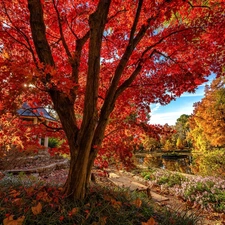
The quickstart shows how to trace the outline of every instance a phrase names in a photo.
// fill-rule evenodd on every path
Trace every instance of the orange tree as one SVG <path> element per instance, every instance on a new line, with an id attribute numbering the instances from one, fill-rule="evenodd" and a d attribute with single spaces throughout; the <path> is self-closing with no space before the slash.
<path id="1" fill-rule="evenodd" d="M 191 130 L 190 134 L 196 147 L 205 147 L 205 150 L 210 150 L 211 147 L 225 147 L 225 118 L 224 114 L 225 110 L 225 94 L 224 81 L 224 77 L 220 77 L 215 79 L 210 86 L 206 87 L 205 93 L 205 97 L 199 102 L 195 105 L 195 109 L 193 114 L 190 120 L 191 122 Z M 205 142 L 199 142 L 199 140 L 204 140 L 205 138 Z"/>
<path id="2" fill-rule="evenodd" d="M 196 103 L 193 115 L 190 118 L 190 131 L 189 135 L 193 143 L 194 149 L 195 151 L 193 152 L 194 160 L 193 169 L 205 175 L 215 175 L 224 176 L 224 172 L 225 164 L 224 166 L 225 154 L 224 148 L 225 146 L 225 118 L 224 114 L 225 110 L 225 98 L 224 77 L 219 77 L 213 81 L 211 85 L 206 87 L 205 92 L 205 96 L 200 102 Z"/>
<path id="3" fill-rule="evenodd" d="M 0 42 L 1 50 L 0 65 L 1 93 L 0 97 L 1 105 L 6 111 L 12 111 L 24 102 L 42 106 L 51 105 L 57 113 L 68 142 L 71 158 L 69 173 L 64 189 L 65 194 L 73 199 L 82 199 L 85 195 L 90 176 L 90 172 L 98 152 L 105 152 L 109 150 L 107 143 L 117 151 L 123 151 L 122 157 L 130 158 L 129 151 L 122 147 L 121 143 L 130 143 L 130 132 L 137 132 L 136 125 L 146 130 L 155 130 L 145 124 L 149 118 L 145 117 L 149 112 L 149 104 L 158 102 L 164 105 L 179 96 L 185 91 L 193 92 L 196 86 L 204 82 L 212 70 L 221 76 L 224 63 L 223 41 L 224 27 L 224 0 L 195 1 L 171 0 L 123 0 L 96 0 L 86 1 L 76 0 L 72 1 L 68 0 L 0 0 Z M 132 136 L 134 142 L 138 134 Z"/>

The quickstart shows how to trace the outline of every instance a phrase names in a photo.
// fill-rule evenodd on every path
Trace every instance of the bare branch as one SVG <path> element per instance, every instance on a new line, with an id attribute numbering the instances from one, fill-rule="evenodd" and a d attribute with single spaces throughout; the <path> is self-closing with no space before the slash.
<path id="1" fill-rule="evenodd" d="M 140 61 L 138 65 L 135 69 L 129 78 L 120 85 L 117 90 L 115 94 L 114 100 L 115 98 L 115 101 L 117 97 L 131 84 L 140 72 L 142 68 L 141 62 Z"/>
<path id="2" fill-rule="evenodd" d="M 171 55 L 167 55 L 155 49 L 154 49 L 152 53 L 151 54 L 150 58 L 153 54 L 152 54 L 153 52 L 156 53 L 163 56 L 165 58 L 170 60 L 179 66 L 180 69 L 186 72 L 188 72 L 188 70 L 184 68 L 179 64 L 181 63 L 177 61 L 171 57 L 172 53 Z"/>
<path id="3" fill-rule="evenodd" d="M 129 43 L 132 44 L 134 37 L 134 36 L 138 22 L 140 15 L 141 9 L 143 4 L 143 0 L 139 0 L 138 6 L 134 20 L 131 30 L 130 35 Z"/>
<path id="4" fill-rule="evenodd" d="M 61 130 L 63 130 L 63 128 L 61 127 L 55 128 L 57 127 L 52 127 L 48 125 L 47 125 L 44 121 L 40 123 L 46 127 L 46 128 L 51 130 L 55 132 L 57 132 Z"/>
<path id="5" fill-rule="evenodd" d="M 7 6 L 6 8 L 5 3 L 4 1 L 2 2 L 4 7 L 5 13 L 10 22 L 12 26 L 8 25 L 11 29 L 13 29 L 18 33 L 24 38 L 28 45 L 28 46 L 24 43 L 15 38 L 15 37 L 5 30 L 9 36 L 13 39 L 18 43 L 22 45 L 28 50 L 30 51 L 35 64 L 37 67 L 37 61 L 33 50 L 28 37 L 27 36 L 21 29 L 14 25 L 14 24 L 10 16 L 9 17 Z M 3 21 L 1 22 L 6 25 L 7 25 L 7 23 Z"/>
<path id="6" fill-rule="evenodd" d="M 122 12 L 126 12 L 128 10 L 123 9 L 125 10 L 119 10 L 113 15 L 107 19 L 108 22 L 114 18 L 120 13 Z"/>
<path id="7" fill-rule="evenodd" d="M 38 119 L 37 120 L 41 122 L 41 124 L 45 126 L 46 128 L 56 131 L 64 130 L 62 129 L 64 128 L 60 127 L 56 128 L 58 127 L 52 127 L 46 124 L 43 120 L 44 119 L 45 119 L 45 117 L 39 114 L 38 116 L 37 112 L 36 114 L 34 110 L 43 109 L 43 107 L 31 107 L 33 108 L 28 108 L 24 109 L 23 113 L 27 111 L 31 112 L 34 117 Z M 56 119 L 55 122 L 59 123 L 58 119 L 57 121 Z M 22 116 L 24 115 L 19 115 Z M 39 119 L 42 118 L 43 118 L 43 119 Z"/>
<path id="8" fill-rule="evenodd" d="M 155 47 L 162 42 L 167 38 L 178 33 L 180 33 L 188 30 L 197 29 L 195 28 L 186 28 L 184 29 L 179 30 L 169 33 L 170 34 L 163 36 L 165 37 L 160 38 L 159 41 L 156 42 L 152 45 L 146 48 L 145 51 L 143 51 L 141 58 L 143 58 L 146 53 L 150 50 Z"/>
<path id="9" fill-rule="evenodd" d="M 188 1 L 187 3 L 193 8 L 206 8 L 210 10 L 212 9 L 208 6 L 198 5 L 194 5 L 190 2 Z"/>
<path id="10" fill-rule="evenodd" d="M 53 5 L 55 9 L 57 16 L 59 28 L 61 38 L 63 46 L 66 52 L 67 55 L 71 60 L 72 56 L 70 52 L 64 36 L 62 27 L 60 15 L 57 7 L 55 3 L 55 0 L 51 0 L 53 1 Z"/>
<path id="11" fill-rule="evenodd" d="M 124 129 L 124 127 L 120 127 L 111 131 L 107 134 L 103 137 L 106 138 L 107 138 L 114 133 L 120 130 Z"/>
<path id="12" fill-rule="evenodd" d="M 72 26 L 70 26 L 68 21 L 66 17 L 65 19 L 69 28 L 71 32 L 75 37 L 77 39 L 79 39 L 77 35 L 72 28 Z M 74 19 L 75 19 L 75 18 L 74 17 Z"/>

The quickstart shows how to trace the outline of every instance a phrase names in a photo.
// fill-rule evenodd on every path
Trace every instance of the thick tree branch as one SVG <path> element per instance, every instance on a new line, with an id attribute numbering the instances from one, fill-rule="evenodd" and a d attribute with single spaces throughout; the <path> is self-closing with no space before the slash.
<path id="1" fill-rule="evenodd" d="M 107 17 L 111 0 L 100 0 L 96 10 L 93 14 L 91 14 L 89 19 L 90 33 L 89 53 L 88 62 L 88 71 L 86 87 L 85 100 L 83 117 L 82 126 L 84 130 L 86 127 L 89 124 L 97 121 L 97 112 L 96 108 L 98 96 L 99 79 L 100 67 L 100 57 L 102 41 L 103 33 L 107 19 Z M 93 129 L 94 127 L 90 128 Z"/>
<path id="2" fill-rule="evenodd" d="M 76 84 L 77 82 L 78 84 L 78 78 L 80 62 L 81 55 L 84 44 L 86 43 L 90 35 L 90 31 L 89 31 L 81 38 L 76 40 L 76 48 L 74 56 L 72 60 L 72 76 Z"/>
<path id="3" fill-rule="evenodd" d="M 62 43 L 67 55 L 72 67 L 72 78 L 75 83 L 78 84 L 78 76 L 79 72 L 80 60 L 82 49 L 89 37 L 89 30 L 82 38 L 78 39 L 78 36 L 77 36 L 69 25 L 67 20 L 66 20 L 69 27 L 69 28 L 74 35 L 77 39 L 76 44 L 76 48 L 74 58 L 72 55 L 66 42 L 63 31 L 60 15 L 59 11 L 56 5 L 55 0 L 53 0 L 53 4 L 57 15 L 59 27 L 60 35 Z M 70 92 L 71 96 L 73 96 L 73 99 L 76 99 L 76 91 L 78 87 L 79 86 L 75 86 Z"/>
<path id="4" fill-rule="evenodd" d="M 76 40 L 76 46 L 75 53 L 73 57 L 70 61 L 71 61 L 72 71 L 72 80 L 77 84 L 79 84 L 79 76 L 78 78 L 79 72 L 80 62 L 82 50 L 84 45 L 87 41 L 89 37 L 90 33 L 90 31 L 89 31 L 81 38 Z M 78 86 L 74 86 L 73 90 L 70 91 L 71 97 L 72 95 L 75 100 L 76 98 L 76 92 L 78 88 Z"/>
<path id="5" fill-rule="evenodd" d="M 28 6 L 30 13 L 30 24 L 32 33 L 32 37 L 34 42 L 36 51 L 41 62 L 45 63 L 43 64 L 54 66 L 54 62 L 50 47 L 46 37 L 46 29 L 43 17 L 43 12 L 41 2 L 40 0 L 28 0 Z"/>
<path id="6" fill-rule="evenodd" d="M 146 24 L 142 26 L 134 39 L 132 44 L 133 45 L 129 44 L 128 45 L 123 56 L 122 57 L 115 71 L 115 75 L 114 76 L 111 84 L 108 91 L 103 105 L 101 110 L 100 117 L 100 121 L 106 121 L 108 117 L 112 110 L 113 110 L 116 98 L 115 94 L 117 89 L 118 84 L 124 70 L 131 56 L 133 51 L 140 41 L 141 41 L 145 34 L 147 30 L 152 19 L 155 19 L 155 17 L 153 18 L 148 18 Z M 139 67 L 137 67 L 137 71 L 139 71 Z M 135 73 L 137 75 L 135 72 L 133 75 L 133 77 Z"/>
<path id="7" fill-rule="evenodd" d="M 36 50 L 38 56 L 40 61 L 45 65 L 49 65 L 54 67 L 55 65 L 50 47 L 46 37 L 46 29 L 43 17 L 42 5 L 40 0 L 28 0 L 28 6 L 30 13 L 30 23 L 32 34 L 32 36 Z M 69 97 L 60 91 L 59 91 L 54 87 L 48 91 L 54 103 L 54 107 L 58 114 L 64 130 L 71 145 L 75 142 L 73 141 L 77 134 L 79 129 L 77 126 L 76 119 L 74 112 L 74 100 L 73 96 L 69 96 Z M 51 75 L 47 73 L 47 81 L 50 81 Z M 72 155 L 76 154 L 75 152 L 71 152 Z"/>
<path id="8" fill-rule="evenodd" d="M 107 96 L 108 99 L 105 102 L 110 104 L 111 101 L 114 97 L 115 92 L 117 88 L 117 86 L 124 70 L 131 56 L 133 51 L 138 44 L 142 39 L 146 33 L 147 29 L 149 28 L 150 22 L 158 16 L 158 13 L 155 17 L 151 17 L 147 19 L 146 24 L 142 25 L 139 31 L 135 37 L 132 42 L 132 44 L 129 43 L 118 65 L 115 71 L 115 74 L 109 89 Z M 135 22 L 137 20 L 138 22 L 138 18 L 135 18 Z M 139 12 L 138 14 L 137 12 L 136 16 L 138 15 L 140 16 Z M 135 27 L 135 25 L 132 26 Z"/>
<path id="9" fill-rule="evenodd" d="M 128 44 L 124 54 L 121 59 L 115 71 L 115 74 L 111 84 L 108 91 L 100 113 L 99 121 L 98 125 L 96 129 L 94 138 L 93 145 L 100 145 L 102 140 L 104 136 L 104 132 L 106 125 L 107 127 L 108 119 L 110 114 L 114 108 L 115 103 L 118 96 L 122 91 L 126 89 L 126 88 L 138 74 L 141 70 L 142 67 L 140 63 L 131 76 L 130 79 L 127 80 L 124 85 L 117 89 L 118 84 L 120 79 L 129 59 L 132 54 L 133 51 L 139 42 L 141 41 L 145 34 L 147 30 L 152 19 L 155 19 L 155 17 L 153 18 L 148 18 L 146 24 L 142 26 L 134 39 L 132 45 Z"/>

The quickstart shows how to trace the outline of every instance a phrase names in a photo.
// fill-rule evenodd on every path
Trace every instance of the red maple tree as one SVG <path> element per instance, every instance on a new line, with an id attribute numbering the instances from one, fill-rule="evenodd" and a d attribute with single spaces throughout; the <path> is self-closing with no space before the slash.
<path id="1" fill-rule="evenodd" d="M 42 106 L 51 105 L 57 113 L 69 144 L 71 159 L 69 172 L 64 191 L 66 195 L 76 199 L 82 199 L 85 195 L 90 176 L 91 169 L 98 152 L 107 151 L 108 146 L 113 148 L 117 151 L 121 151 L 119 143 L 129 143 L 129 137 L 126 141 L 122 138 L 132 136 L 128 133 L 136 132 L 136 126 L 149 130 L 146 124 L 149 111 L 149 104 L 159 102 L 164 105 L 179 96 L 186 91 L 193 92 L 196 87 L 205 81 L 207 76 L 213 71 L 219 76 L 224 72 L 224 61 L 225 7 L 223 0 L 196 1 L 172 0 L 95 0 L 89 1 L 71 0 L 0 0 L 0 44 L 1 48 L 0 67 L 1 92 L 0 101 L 4 109 L 13 111 L 25 102 Z M 129 151 L 124 151 L 125 157 L 129 158 Z"/>

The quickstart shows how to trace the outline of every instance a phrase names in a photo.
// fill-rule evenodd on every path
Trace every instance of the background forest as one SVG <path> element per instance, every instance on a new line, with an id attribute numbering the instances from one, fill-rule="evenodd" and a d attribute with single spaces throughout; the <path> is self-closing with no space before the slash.
<path id="1" fill-rule="evenodd" d="M 183 114 L 177 120 L 175 126 L 163 125 L 167 130 L 171 129 L 172 132 L 167 133 L 163 135 L 159 135 L 158 139 L 146 136 L 143 137 L 143 148 L 149 152 L 158 150 L 160 149 L 164 151 L 185 151 L 183 150 L 191 151 L 193 158 L 191 167 L 194 174 L 225 176 L 225 113 L 225 90 L 224 77 L 214 79 L 211 85 L 206 85 L 205 90 L 205 96 L 201 101 L 194 104 L 194 109 L 193 114 L 189 115 Z"/>

